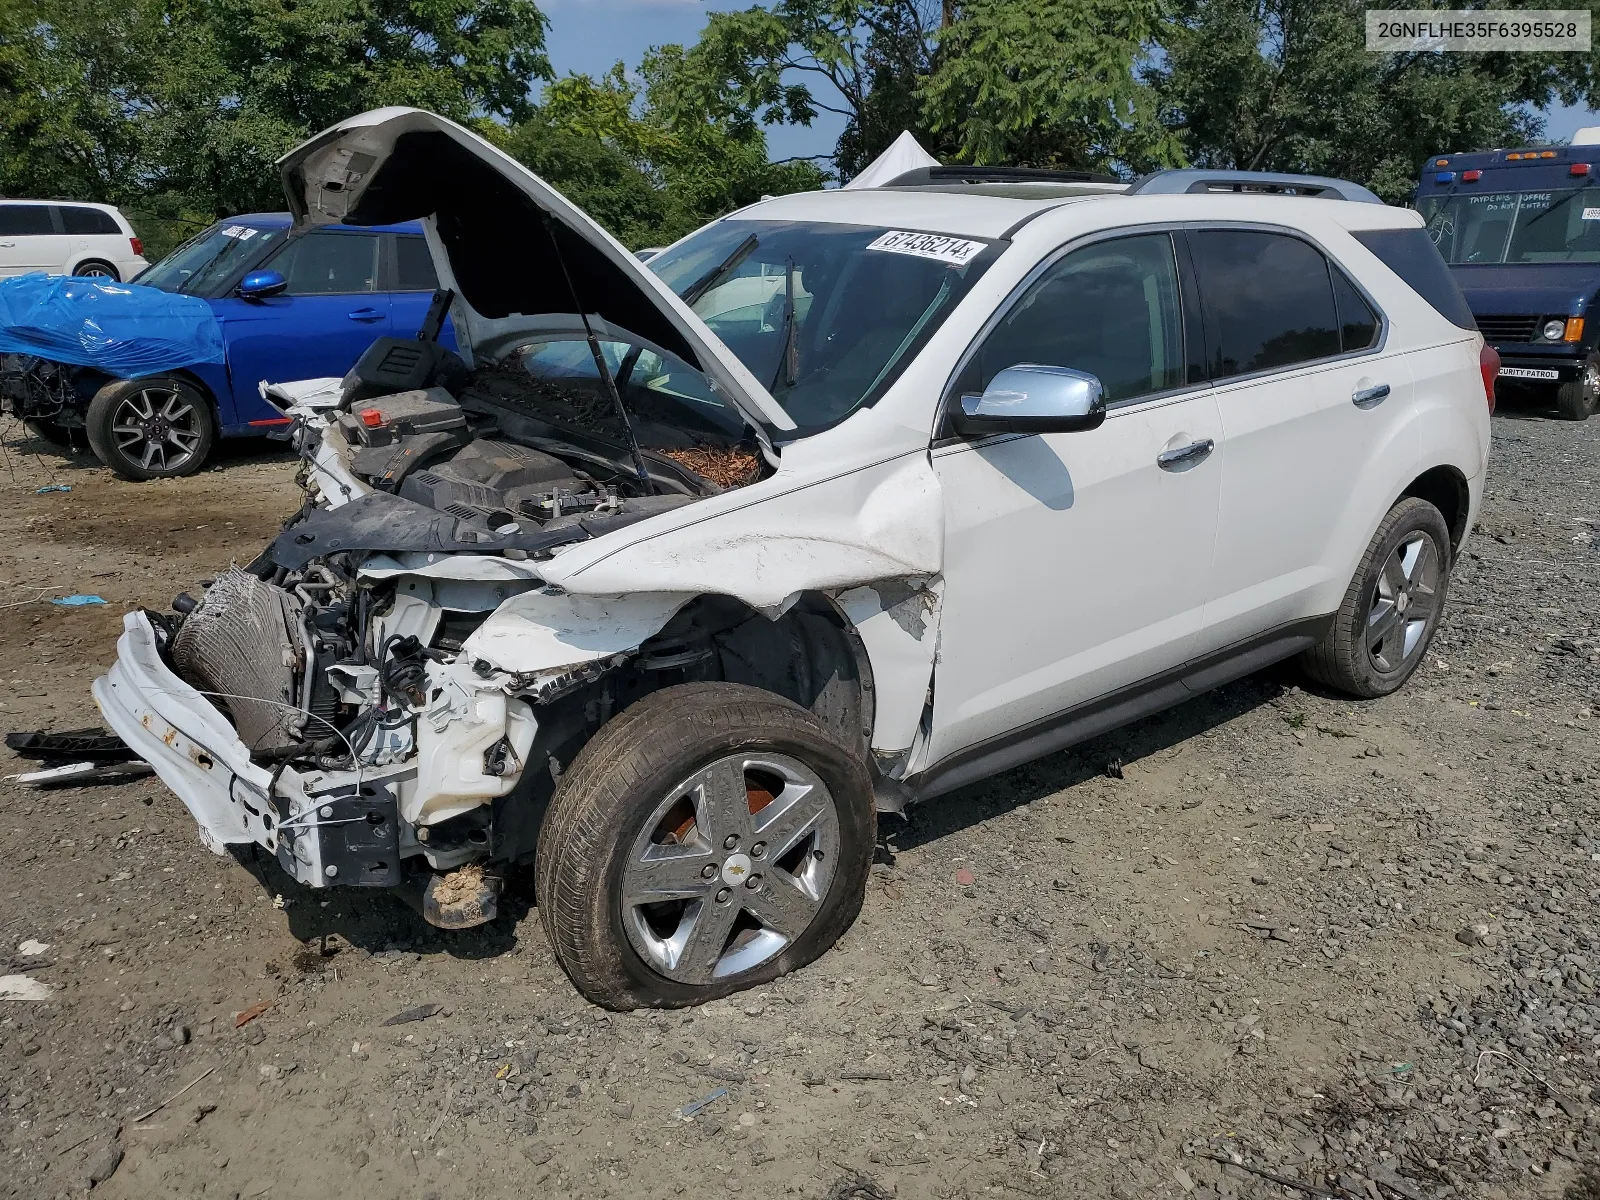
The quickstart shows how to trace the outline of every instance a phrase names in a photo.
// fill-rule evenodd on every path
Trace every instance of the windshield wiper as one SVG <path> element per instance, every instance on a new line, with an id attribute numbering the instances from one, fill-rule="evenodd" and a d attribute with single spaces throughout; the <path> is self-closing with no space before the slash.
<path id="1" fill-rule="evenodd" d="M 793 259 L 788 257 L 785 262 L 785 298 L 783 314 L 783 336 L 778 365 L 768 389 L 769 393 L 775 393 L 780 376 L 791 389 L 798 379 L 798 371 L 794 284 L 795 266 Z"/>
<path id="2" fill-rule="evenodd" d="M 721 262 L 697 279 L 680 295 L 680 299 L 690 307 L 724 277 L 729 272 L 737 268 L 759 244 L 759 238 L 754 234 L 750 234 Z"/>

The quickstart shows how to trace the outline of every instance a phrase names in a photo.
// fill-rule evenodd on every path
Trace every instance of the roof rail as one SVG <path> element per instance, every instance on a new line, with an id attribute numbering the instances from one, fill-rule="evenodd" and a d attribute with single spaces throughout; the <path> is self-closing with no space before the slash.
<path id="1" fill-rule="evenodd" d="M 1114 184 L 1122 182 L 1111 175 L 1085 171 L 1060 170 L 1024 167 L 950 165 L 917 168 L 897 176 L 882 186 L 889 187 L 909 187 L 945 184 L 1002 183 L 1097 183 Z"/>
<path id="2" fill-rule="evenodd" d="M 1380 204 L 1384 203 L 1377 195 L 1359 184 L 1335 178 L 1286 173 L 1229 170 L 1173 169 L 1147 174 L 1134 181 L 1127 195 L 1215 194 L 1225 193 L 1308 197 Z"/>

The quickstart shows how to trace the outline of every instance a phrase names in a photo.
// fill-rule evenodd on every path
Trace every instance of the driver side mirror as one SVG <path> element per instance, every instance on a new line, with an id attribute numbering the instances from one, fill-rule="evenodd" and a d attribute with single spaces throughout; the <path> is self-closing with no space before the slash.
<path id="1" fill-rule="evenodd" d="M 285 291 L 288 285 L 285 277 L 277 270 L 267 269 L 253 272 L 244 277 L 237 290 L 240 297 L 246 300 L 259 300 L 280 294 Z"/>
<path id="2" fill-rule="evenodd" d="M 1004 433 L 1041 433 L 1082 431 L 1095 429 L 1105 420 L 1106 408 L 1102 385 L 1095 375 L 1069 368 L 1034 364 L 1020 364 L 1000 371 L 981 395 L 961 395 L 959 408 L 952 416 L 952 426 L 961 436 L 985 436 Z"/>

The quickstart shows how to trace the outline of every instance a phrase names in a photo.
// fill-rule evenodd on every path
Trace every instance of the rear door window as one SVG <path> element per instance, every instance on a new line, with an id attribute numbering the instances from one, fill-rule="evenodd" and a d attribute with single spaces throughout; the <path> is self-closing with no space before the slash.
<path id="1" fill-rule="evenodd" d="M 120 234 L 121 231 L 113 215 L 98 209 L 76 206 L 61 206 L 59 210 L 61 215 L 64 233 L 71 235 L 83 235 Z"/>
<path id="2" fill-rule="evenodd" d="M 396 290 L 401 292 L 432 291 L 437 288 L 438 282 L 432 259 L 425 238 L 411 235 L 403 235 L 395 237 L 396 259 Z"/>
<path id="3" fill-rule="evenodd" d="M 327 231 L 314 231 L 287 245 L 269 266 L 283 274 L 288 283 L 287 294 L 296 295 L 369 293 L 377 290 L 379 238 L 376 234 L 343 233 Z"/>
<path id="4" fill-rule="evenodd" d="M 1252 230 L 1211 229 L 1188 234 L 1199 283 L 1211 377 L 1217 379 L 1291 367 L 1341 354 L 1341 335 L 1329 265 L 1320 251 L 1295 237 Z"/>
<path id="5" fill-rule="evenodd" d="M 49 235 L 55 233 L 49 206 L 43 205 L 0 204 L 0 236 Z"/>

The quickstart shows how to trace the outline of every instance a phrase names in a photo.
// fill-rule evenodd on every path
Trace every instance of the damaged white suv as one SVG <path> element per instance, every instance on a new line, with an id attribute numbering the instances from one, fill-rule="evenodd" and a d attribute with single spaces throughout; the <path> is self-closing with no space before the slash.
<path id="1" fill-rule="evenodd" d="M 1265 184 L 1170 173 L 1127 184 L 921 171 L 882 189 L 783 196 L 730 215 L 642 264 L 541 181 L 473 134 L 426 112 L 389 108 L 352 119 L 295 150 L 282 164 L 288 199 L 299 223 L 424 220 L 443 292 L 421 340 L 380 339 L 349 377 L 268 388 L 295 417 L 307 502 L 260 558 L 162 613 L 130 613 L 116 663 L 93 689 L 105 717 L 188 805 L 211 849 L 256 844 L 302 884 L 407 889 L 433 923 L 454 928 L 490 919 L 507 868 L 532 861 L 540 913 L 557 957 L 583 995 L 607 1007 L 690 1004 L 775 978 L 826 951 L 859 912 L 875 842 L 875 813 L 964 786 L 1297 653 L 1315 679 L 1361 697 L 1391 692 L 1418 666 L 1439 618 L 1452 563 L 1479 503 L 1488 445 L 1494 365 L 1416 217 L 1333 180 Z M 460 355 L 429 337 L 449 310 Z"/>

